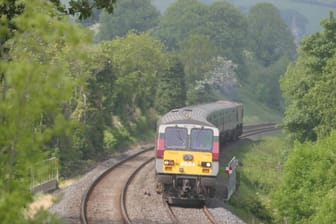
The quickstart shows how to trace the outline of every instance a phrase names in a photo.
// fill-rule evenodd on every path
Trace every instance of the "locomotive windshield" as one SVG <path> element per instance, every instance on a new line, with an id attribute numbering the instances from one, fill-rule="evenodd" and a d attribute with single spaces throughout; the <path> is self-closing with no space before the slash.
<path id="1" fill-rule="evenodd" d="M 199 129 L 193 128 L 191 131 L 191 149 L 196 150 L 201 150 L 199 151 L 206 150 L 211 150 L 212 148 L 213 134 L 212 130 L 208 129 Z"/>
<path id="2" fill-rule="evenodd" d="M 167 127 L 165 133 L 165 140 L 166 148 L 182 149 L 186 149 L 187 145 L 187 129 L 185 128 L 171 127 Z"/>

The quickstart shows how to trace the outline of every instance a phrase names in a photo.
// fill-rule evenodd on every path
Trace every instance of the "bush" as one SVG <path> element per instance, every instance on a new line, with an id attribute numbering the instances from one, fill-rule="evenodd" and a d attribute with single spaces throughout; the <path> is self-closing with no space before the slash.
<path id="1" fill-rule="evenodd" d="M 294 151 L 290 154 L 285 166 L 284 174 L 282 182 L 278 190 L 273 196 L 273 204 L 278 212 L 277 218 L 279 222 L 285 219 L 287 223 L 336 223 L 336 213 L 330 211 L 335 211 L 336 205 L 335 195 L 336 172 L 336 131 L 330 136 L 316 142 L 299 143 L 295 144 Z"/>
<path id="2" fill-rule="evenodd" d="M 267 137 L 254 144 L 249 144 L 238 150 L 238 155 L 236 155 L 239 161 L 239 166 L 238 170 L 241 175 L 238 192 L 230 199 L 230 203 L 244 220 L 248 223 L 255 223 L 256 219 L 258 219 L 257 223 L 273 223 L 274 220 L 273 215 L 273 210 L 271 206 L 270 197 L 271 192 L 275 190 L 281 180 L 282 167 L 287 155 L 287 144 L 285 139 L 281 137 Z"/>

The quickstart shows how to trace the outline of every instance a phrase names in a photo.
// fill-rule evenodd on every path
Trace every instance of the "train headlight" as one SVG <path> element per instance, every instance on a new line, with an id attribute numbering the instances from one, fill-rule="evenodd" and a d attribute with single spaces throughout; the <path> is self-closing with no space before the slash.
<path id="1" fill-rule="evenodd" d="M 212 167 L 212 163 L 210 162 L 201 162 L 201 166 L 204 167 L 211 168 Z"/>
<path id="2" fill-rule="evenodd" d="M 174 166 L 174 160 L 164 160 L 164 165 L 169 166 Z"/>

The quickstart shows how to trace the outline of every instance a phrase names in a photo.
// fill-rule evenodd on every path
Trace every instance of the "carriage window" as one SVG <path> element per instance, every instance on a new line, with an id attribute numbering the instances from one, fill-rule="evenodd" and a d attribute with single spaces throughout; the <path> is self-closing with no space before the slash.
<path id="1" fill-rule="evenodd" d="M 185 128 L 171 127 L 167 127 L 165 133 L 165 140 L 166 148 L 183 149 L 185 149 L 187 146 L 187 129 Z"/>
<path id="2" fill-rule="evenodd" d="M 212 148 L 213 134 L 212 130 L 208 129 L 197 129 L 195 128 L 191 130 L 191 149 L 198 150 L 211 150 Z"/>

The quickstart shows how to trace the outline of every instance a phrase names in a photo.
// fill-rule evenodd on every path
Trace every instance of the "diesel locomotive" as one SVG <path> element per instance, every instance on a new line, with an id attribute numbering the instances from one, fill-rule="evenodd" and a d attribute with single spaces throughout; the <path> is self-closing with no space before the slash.
<path id="1" fill-rule="evenodd" d="M 156 131 L 155 162 L 156 186 L 157 193 L 162 193 L 166 200 L 170 203 L 182 200 L 191 200 L 204 201 L 209 197 L 213 197 L 216 189 L 216 179 L 218 175 L 220 166 L 220 144 L 226 141 L 235 140 L 242 134 L 243 120 L 243 104 L 229 101 L 217 101 L 217 102 L 185 107 L 172 110 L 160 118 L 157 123 Z"/>

